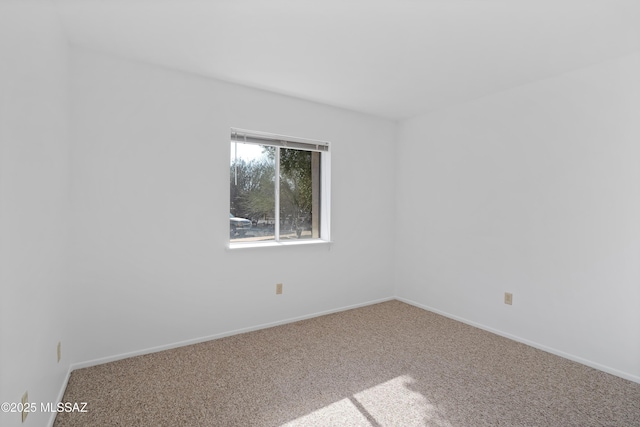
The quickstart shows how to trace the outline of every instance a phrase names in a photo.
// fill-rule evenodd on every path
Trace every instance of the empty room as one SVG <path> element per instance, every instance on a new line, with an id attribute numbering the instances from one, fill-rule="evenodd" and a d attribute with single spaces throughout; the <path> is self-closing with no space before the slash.
<path id="1" fill-rule="evenodd" d="M 640 3 L 636 0 L 375 0 L 371 1 L 255 0 L 0 0 L 0 426 L 386 426 L 640 426 Z"/>

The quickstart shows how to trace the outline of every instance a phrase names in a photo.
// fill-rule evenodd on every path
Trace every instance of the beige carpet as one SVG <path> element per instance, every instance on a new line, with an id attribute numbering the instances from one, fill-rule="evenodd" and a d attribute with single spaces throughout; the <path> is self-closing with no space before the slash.
<path id="1" fill-rule="evenodd" d="M 397 301 L 384 303 L 272 328 L 74 371 L 71 376 L 63 401 L 88 402 L 88 413 L 58 414 L 55 426 L 371 426 L 582 426 L 640 426 L 640 385 L 584 366 Z"/>

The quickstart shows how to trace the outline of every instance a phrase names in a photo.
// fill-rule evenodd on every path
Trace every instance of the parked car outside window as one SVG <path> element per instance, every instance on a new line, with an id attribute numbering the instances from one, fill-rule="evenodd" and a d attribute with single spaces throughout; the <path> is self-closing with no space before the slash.
<path id="1" fill-rule="evenodd" d="M 236 235 L 244 236 L 247 231 L 251 229 L 252 224 L 250 220 L 243 218 L 236 217 L 230 213 L 230 237 L 234 237 Z"/>

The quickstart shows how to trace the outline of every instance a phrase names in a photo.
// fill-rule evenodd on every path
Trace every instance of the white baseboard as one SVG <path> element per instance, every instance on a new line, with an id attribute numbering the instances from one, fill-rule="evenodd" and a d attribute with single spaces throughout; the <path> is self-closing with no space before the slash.
<path id="1" fill-rule="evenodd" d="M 395 299 L 395 297 L 389 297 L 352 305 L 301 316 L 239 329 L 211 335 L 159 346 L 134 351 L 72 364 L 70 368 L 70 372 L 74 370 L 98 365 L 128 358 L 157 352 L 199 343 L 230 336 L 268 328 L 321 316 L 389 301 Z M 62 390 L 66 387 L 66 381 Z"/>
<path id="2" fill-rule="evenodd" d="M 394 298 L 411 305 L 461 322 L 495 334 L 530 346 L 561 357 L 590 367 L 622 378 L 633 382 L 640 383 L 640 377 L 582 358 L 529 340 L 483 325 L 437 309 L 419 303 L 402 297 Z"/>
<path id="3" fill-rule="evenodd" d="M 62 402 L 63 400 L 64 394 L 69 381 L 72 370 L 71 366 L 68 366 L 67 372 L 59 390 L 57 398 L 54 402 Z M 52 412 L 48 424 L 49 427 L 53 427 L 56 418 L 57 412 Z"/>
<path id="4" fill-rule="evenodd" d="M 62 401 L 64 393 L 72 371 L 141 355 L 148 354 L 203 342 L 249 332 L 286 324 L 330 314 L 371 305 L 392 300 L 397 300 L 411 305 L 484 330 L 564 358 L 622 378 L 640 384 L 640 377 L 561 351 L 487 326 L 425 305 L 412 300 L 396 296 L 379 299 L 296 317 L 234 330 L 197 338 L 105 357 L 76 363 L 70 365 L 67 374 L 59 392 L 58 401 Z M 52 426 L 56 415 L 52 414 L 49 425 Z"/>

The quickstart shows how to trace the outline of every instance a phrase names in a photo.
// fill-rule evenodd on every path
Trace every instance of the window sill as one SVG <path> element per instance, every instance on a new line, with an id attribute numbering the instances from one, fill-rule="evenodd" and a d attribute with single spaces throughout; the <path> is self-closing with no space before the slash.
<path id="1" fill-rule="evenodd" d="M 294 246 L 324 245 L 331 246 L 331 241 L 324 240 L 320 239 L 310 239 L 308 240 L 284 241 L 277 242 L 275 241 L 269 241 L 242 243 L 229 243 L 226 249 L 233 251 L 240 249 L 259 248 L 271 247 Z"/>

